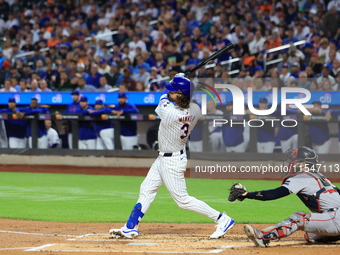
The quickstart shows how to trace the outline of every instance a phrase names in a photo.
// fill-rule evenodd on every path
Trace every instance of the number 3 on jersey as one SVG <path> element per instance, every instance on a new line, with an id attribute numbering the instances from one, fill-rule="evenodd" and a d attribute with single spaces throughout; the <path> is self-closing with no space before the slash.
<path id="1" fill-rule="evenodd" d="M 183 139 L 187 137 L 188 136 L 190 124 L 188 123 L 184 123 L 184 124 L 181 128 L 182 131 L 183 129 L 184 134 L 179 137 L 182 139 Z"/>

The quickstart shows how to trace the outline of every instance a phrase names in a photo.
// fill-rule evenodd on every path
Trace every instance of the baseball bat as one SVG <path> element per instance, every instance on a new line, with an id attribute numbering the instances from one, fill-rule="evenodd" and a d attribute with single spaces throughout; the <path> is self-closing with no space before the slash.
<path id="1" fill-rule="evenodd" d="M 224 47 L 218 51 L 216 52 L 207 59 L 203 61 L 202 61 L 196 66 L 189 71 L 188 70 L 185 74 L 185 78 L 186 77 L 190 74 L 194 72 L 201 67 L 205 65 L 209 62 L 216 59 L 217 58 L 229 52 L 234 49 L 235 46 L 234 43 L 231 42 Z"/>

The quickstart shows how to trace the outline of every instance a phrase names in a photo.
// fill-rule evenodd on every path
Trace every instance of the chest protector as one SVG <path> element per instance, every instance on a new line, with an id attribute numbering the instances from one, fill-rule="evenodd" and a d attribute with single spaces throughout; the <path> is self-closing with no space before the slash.
<path id="1" fill-rule="evenodd" d="M 311 195 L 306 194 L 299 192 L 297 195 L 300 199 L 312 212 L 316 212 L 320 213 L 322 212 L 320 206 L 320 195 L 323 193 L 329 193 L 338 192 L 333 187 L 332 183 L 325 177 L 320 173 L 316 172 L 301 172 L 289 175 L 283 180 L 282 184 L 288 179 L 295 176 L 299 175 L 304 174 L 308 175 L 314 178 L 317 182 L 320 189 L 318 191 Z"/>

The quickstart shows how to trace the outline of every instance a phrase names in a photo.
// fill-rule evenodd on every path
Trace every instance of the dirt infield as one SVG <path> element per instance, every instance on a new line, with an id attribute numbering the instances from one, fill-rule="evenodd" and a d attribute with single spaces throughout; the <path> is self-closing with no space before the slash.
<path id="1" fill-rule="evenodd" d="M 223 239 L 211 240 L 207 239 L 214 230 L 214 224 L 174 224 L 142 223 L 140 227 L 141 235 L 135 239 L 113 239 L 108 234 L 108 229 L 121 227 L 123 223 L 63 223 L 28 221 L 0 219 L 0 254 L 59 254 L 63 255 L 115 253 L 120 254 L 158 254 L 162 253 L 171 254 L 198 254 L 213 253 L 234 255 L 247 254 L 293 254 L 300 255 L 304 254 L 317 255 L 325 252 L 333 254 L 340 253 L 340 242 L 329 244 L 307 244 L 303 238 L 303 232 L 298 231 L 291 236 L 278 242 L 272 242 L 268 248 L 255 248 L 252 242 L 248 241 L 244 233 L 242 224 L 236 224 Z M 145 176 L 148 170 L 143 168 L 112 168 L 37 166 L 7 165 L 0 165 L 0 171 L 16 172 L 84 174 L 119 175 Z M 263 228 L 269 225 L 254 224 L 255 227 Z"/>
<path id="2" fill-rule="evenodd" d="M 327 249 L 327 253 L 336 254 L 340 251 L 340 243 L 329 244 L 325 245 L 307 245 L 302 237 L 303 233 L 299 232 L 290 237 L 280 241 L 272 243 L 269 248 L 258 248 L 254 247 L 252 242 L 248 241 L 243 231 L 243 226 L 239 223 L 223 238 L 215 240 L 207 239 L 214 229 L 214 224 L 173 224 L 143 223 L 140 227 L 141 235 L 135 239 L 113 239 L 108 234 L 108 229 L 121 227 L 122 223 L 60 223 L 25 221 L 16 220 L 0 219 L 0 254 L 65 254 L 100 254 L 109 252 L 120 254 L 138 254 L 142 252 L 144 254 L 158 254 L 162 253 L 175 254 L 181 253 L 186 254 L 192 254 L 213 253 L 234 255 L 245 254 L 295 254 L 299 255 L 306 254 L 320 254 Z M 254 227 L 264 227 L 268 225 L 255 224 Z"/>

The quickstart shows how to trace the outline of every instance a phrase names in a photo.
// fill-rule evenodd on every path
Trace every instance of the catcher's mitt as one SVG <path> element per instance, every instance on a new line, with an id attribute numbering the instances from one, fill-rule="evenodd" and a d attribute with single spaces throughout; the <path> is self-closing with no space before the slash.
<path id="1" fill-rule="evenodd" d="M 241 183 L 236 183 L 232 185 L 230 189 L 230 193 L 228 199 L 230 202 L 234 202 L 236 199 L 240 201 L 243 201 L 245 198 L 246 197 L 241 195 L 246 192 L 247 192 L 246 186 L 245 188 Z"/>

